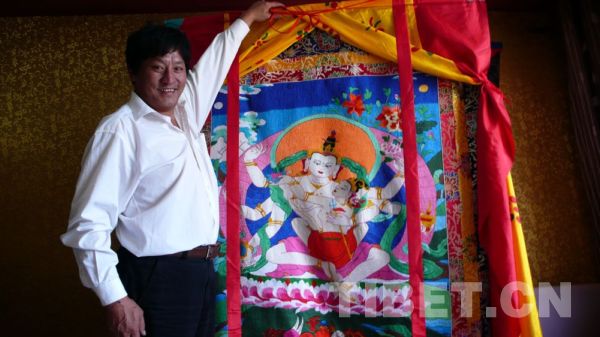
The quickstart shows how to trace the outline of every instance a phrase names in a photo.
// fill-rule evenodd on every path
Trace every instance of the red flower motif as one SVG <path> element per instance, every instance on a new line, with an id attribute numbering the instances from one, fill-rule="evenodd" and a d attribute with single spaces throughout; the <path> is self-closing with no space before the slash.
<path id="1" fill-rule="evenodd" d="M 318 325 L 320 321 L 320 317 L 318 316 L 313 316 L 307 322 L 311 331 L 315 331 L 317 326 Z"/>
<path id="2" fill-rule="evenodd" d="M 366 30 L 368 30 L 372 28 L 377 32 L 378 31 L 384 31 L 383 28 L 379 27 L 377 27 L 381 22 L 381 20 L 378 20 L 374 22 L 374 17 L 371 16 L 369 20 L 369 28 L 368 26 Z"/>
<path id="3" fill-rule="evenodd" d="M 317 332 L 315 333 L 315 337 L 329 337 L 331 336 L 330 332 L 328 328 L 324 326 L 321 326 Z"/>
<path id="4" fill-rule="evenodd" d="M 346 108 L 347 108 L 347 113 L 350 114 L 356 112 L 358 116 L 362 116 L 361 115 L 364 111 L 365 110 L 361 95 L 359 95 L 349 94 L 349 100 L 344 102 L 343 102 L 342 106 Z"/>
<path id="5" fill-rule="evenodd" d="M 391 131 L 401 131 L 401 112 L 398 106 L 391 107 L 387 106 L 384 106 L 381 113 L 375 118 L 380 121 L 380 126 L 384 127 Z"/>

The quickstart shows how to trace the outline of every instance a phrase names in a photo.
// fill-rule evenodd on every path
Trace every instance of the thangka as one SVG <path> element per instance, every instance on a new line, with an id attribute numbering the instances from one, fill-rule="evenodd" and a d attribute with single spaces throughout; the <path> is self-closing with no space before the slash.
<path id="1" fill-rule="evenodd" d="M 362 336 L 401 335 L 411 331 L 410 317 L 413 307 L 408 279 L 407 237 L 405 232 L 406 210 L 397 69 L 395 65 L 365 53 L 316 29 L 264 66 L 244 76 L 240 90 L 240 144 L 239 149 L 241 206 L 243 335 L 248 336 L 323 336 L 327 335 Z M 450 336 L 452 329 L 448 249 L 449 225 L 456 245 L 463 245 L 456 208 L 459 203 L 456 150 L 452 143 L 455 128 L 453 102 L 458 92 L 451 82 L 414 72 L 420 192 L 420 216 L 425 284 L 426 326 L 430 336 Z M 215 169 L 222 184 L 227 171 L 225 152 L 227 137 L 226 119 L 227 91 L 225 86 L 213 106 L 211 153 Z M 226 200 L 222 190 L 222 203 Z"/>
<path id="2" fill-rule="evenodd" d="M 510 175 L 514 154 L 514 141 L 502 93 L 487 75 L 492 55 L 485 2 L 465 0 L 345 0 L 273 9 L 281 16 L 274 20 L 253 25 L 228 76 L 228 83 L 242 83 L 224 90 L 214 104 L 212 127 L 205 129 L 211 138 L 211 157 L 221 185 L 221 226 L 229 246 L 215 262 L 221 277 L 217 302 L 218 335 L 243 336 L 473 336 L 488 335 L 487 327 L 496 336 L 541 336 L 530 273 Z M 174 20 L 168 23 L 183 30 L 192 42 L 192 57 L 195 61 L 209 40 L 235 17 L 234 13 Z M 491 317 L 484 316 L 488 306 L 497 308 L 506 289 L 514 309 L 526 304 L 533 310 L 527 316 L 514 317 L 500 309 Z M 483 286 L 468 303 L 461 303 L 461 280 Z M 516 281 L 526 284 L 527 293 L 517 293 Z M 397 82 L 405 89 L 400 94 Z"/>

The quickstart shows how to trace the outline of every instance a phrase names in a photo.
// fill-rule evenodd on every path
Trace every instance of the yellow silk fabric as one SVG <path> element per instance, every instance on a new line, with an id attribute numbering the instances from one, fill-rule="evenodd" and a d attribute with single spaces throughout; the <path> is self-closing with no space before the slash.
<path id="1" fill-rule="evenodd" d="M 267 62 L 275 57 L 315 28 L 321 29 L 349 44 L 357 47 L 371 54 L 393 62 L 397 62 L 396 40 L 391 0 L 356 0 L 337 3 L 335 2 L 286 7 L 291 12 L 297 12 L 299 15 L 284 15 L 272 22 L 264 22 L 253 25 L 252 30 L 242 44 L 240 55 L 240 75 L 243 76 Z M 413 68 L 418 71 L 441 78 L 472 84 L 478 83 L 472 78 L 462 73 L 453 61 L 427 51 L 421 48 L 414 8 L 411 0 L 407 2 L 407 13 Z"/>
<path id="2" fill-rule="evenodd" d="M 508 187 L 513 237 L 513 242 L 515 263 L 515 267 L 518 281 L 523 283 L 527 289 L 526 294 L 519 292 L 519 301 L 521 305 L 529 305 L 531 310 L 529 314 L 519 319 L 519 323 L 521 328 L 521 337 L 542 337 L 542 332 L 539 320 L 532 280 L 522 228 L 511 174 L 509 173 L 507 180 L 507 187 Z"/>

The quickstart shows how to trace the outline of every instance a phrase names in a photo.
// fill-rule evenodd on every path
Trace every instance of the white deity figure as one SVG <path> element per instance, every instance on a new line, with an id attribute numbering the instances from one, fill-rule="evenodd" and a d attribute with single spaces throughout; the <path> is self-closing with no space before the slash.
<path id="1" fill-rule="evenodd" d="M 389 200 L 399 192 L 404 183 L 404 175 L 398 174 L 384 187 L 369 188 L 361 179 L 350 179 L 337 182 L 336 178 L 340 168 L 340 161 L 335 154 L 324 151 L 311 153 L 305 160 L 303 174 L 299 176 L 285 175 L 277 184 L 289 206 L 299 216 L 291 221 L 292 228 L 306 248 L 302 250 L 292 250 L 282 241 L 267 250 L 266 257 L 269 262 L 279 265 L 319 266 L 331 280 L 355 282 L 363 280 L 389 263 L 389 255 L 377 245 L 369 245 L 367 257 L 356 263 L 350 270 L 339 271 L 355 257 L 356 250 L 368 231 L 368 222 L 380 213 L 398 214 L 403 206 Z M 271 213 L 265 232 L 269 238 L 273 237 L 281 227 L 287 215 L 282 206 L 270 197 L 253 209 L 243 205 L 242 210 L 246 219 L 257 220 Z M 255 161 L 265 150 L 259 145 L 248 149 L 244 155 L 247 170 L 254 186 L 265 187 L 270 184 Z M 259 236 L 255 235 L 249 242 L 250 247 L 258 246 Z M 254 263 L 257 258 L 251 258 L 246 264 Z M 328 148 L 334 148 L 329 138 Z M 396 165 L 401 165 L 401 159 L 397 159 Z"/>

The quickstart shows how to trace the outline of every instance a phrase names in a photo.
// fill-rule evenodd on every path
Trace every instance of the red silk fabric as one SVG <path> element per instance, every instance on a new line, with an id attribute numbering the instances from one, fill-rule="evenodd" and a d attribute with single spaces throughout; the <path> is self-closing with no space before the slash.
<path id="1" fill-rule="evenodd" d="M 224 30 L 225 21 L 223 12 L 218 14 L 204 15 L 200 16 L 186 17 L 183 21 L 179 29 L 184 32 L 190 41 L 191 53 L 191 65 L 194 65 L 210 44 L 216 35 Z"/>
<path id="2" fill-rule="evenodd" d="M 490 82 L 487 77 L 491 55 L 491 44 L 488 26 L 487 8 L 484 1 L 448 0 L 417 0 L 415 8 L 420 39 L 424 49 L 453 60 L 461 71 L 482 83 L 477 125 L 477 184 L 478 230 L 480 245 L 487 252 L 490 274 L 490 293 L 491 305 L 496 307 L 496 318 L 492 319 L 492 335 L 502 337 L 519 336 L 520 332 L 518 319 L 509 316 L 500 308 L 500 297 L 503 289 L 509 286 L 513 307 L 518 309 L 518 301 L 515 284 L 516 276 L 513 241 L 506 180 L 513 163 L 515 148 L 510 120 L 501 91 Z"/>

